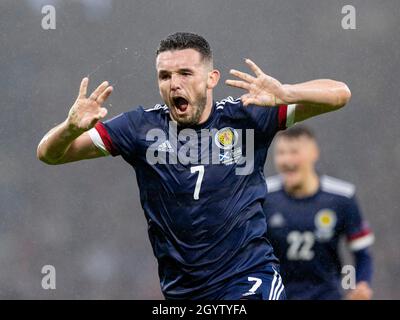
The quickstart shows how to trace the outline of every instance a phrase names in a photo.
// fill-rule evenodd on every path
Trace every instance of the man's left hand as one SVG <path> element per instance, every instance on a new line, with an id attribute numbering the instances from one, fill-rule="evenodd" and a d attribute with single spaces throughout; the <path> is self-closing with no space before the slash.
<path id="1" fill-rule="evenodd" d="M 249 59 L 245 59 L 246 63 L 256 75 L 256 77 L 251 75 L 234 69 L 230 70 L 230 74 L 231 74 L 241 79 L 242 80 L 226 80 L 226 84 L 230 86 L 243 89 L 249 92 L 240 97 L 245 107 L 250 104 L 262 106 L 274 106 L 285 103 L 285 86 L 281 84 L 278 80 L 264 73 L 254 62 Z"/>

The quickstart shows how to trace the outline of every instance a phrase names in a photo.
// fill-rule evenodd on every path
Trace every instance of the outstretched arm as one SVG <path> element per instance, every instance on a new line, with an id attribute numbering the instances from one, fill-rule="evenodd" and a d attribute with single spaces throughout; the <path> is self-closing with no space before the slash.
<path id="1" fill-rule="evenodd" d="M 113 89 L 107 82 L 103 82 L 88 98 L 86 97 L 89 78 L 84 78 L 81 83 L 79 94 L 77 99 L 71 108 L 66 120 L 48 132 L 43 138 L 39 144 L 37 150 L 37 157 L 42 161 L 48 164 L 59 164 L 86 159 L 99 157 L 105 155 L 93 143 L 87 131 L 93 127 L 98 121 L 106 116 L 108 110 L 101 106 L 109 96 Z"/>
<path id="2" fill-rule="evenodd" d="M 294 122 L 298 122 L 320 114 L 336 110 L 344 106 L 350 99 L 351 93 L 347 85 L 342 82 L 326 79 L 320 79 L 292 85 L 286 84 L 282 84 L 277 80 L 266 74 L 250 59 L 246 59 L 245 62 L 255 74 L 255 76 L 236 70 L 231 70 L 230 73 L 241 80 L 226 80 L 226 84 L 234 87 L 243 89 L 248 92 L 240 97 L 244 105 L 254 104 L 261 106 L 275 106 L 280 104 L 295 105 L 294 112 Z"/>

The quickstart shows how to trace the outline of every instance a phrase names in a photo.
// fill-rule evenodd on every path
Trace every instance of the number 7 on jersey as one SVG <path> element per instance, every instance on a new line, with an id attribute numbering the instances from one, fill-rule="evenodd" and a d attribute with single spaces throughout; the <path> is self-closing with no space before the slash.
<path id="1" fill-rule="evenodd" d="M 194 200 L 199 200 L 199 195 L 202 182 L 204 175 L 204 165 L 199 165 L 201 166 L 195 166 L 190 168 L 192 174 L 193 173 L 199 172 L 197 179 L 193 196 L 194 198 Z"/>

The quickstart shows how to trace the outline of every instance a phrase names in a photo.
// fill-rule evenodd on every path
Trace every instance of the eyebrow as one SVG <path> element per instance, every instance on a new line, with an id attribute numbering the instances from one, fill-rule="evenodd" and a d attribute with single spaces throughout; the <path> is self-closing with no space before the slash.
<path id="1" fill-rule="evenodd" d="M 187 68 L 182 68 L 178 69 L 178 72 L 194 72 L 194 69 L 193 69 L 186 67 Z M 165 73 L 170 73 L 170 71 L 164 69 L 160 69 L 158 73 L 160 74 Z"/>

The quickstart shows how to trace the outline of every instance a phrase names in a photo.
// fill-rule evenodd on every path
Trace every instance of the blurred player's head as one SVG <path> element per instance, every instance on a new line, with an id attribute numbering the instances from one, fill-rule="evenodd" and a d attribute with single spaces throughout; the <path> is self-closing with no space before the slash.
<path id="1" fill-rule="evenodd" d="M 319 149 L 313 132 L 307 127 L 301 125 L 297 125 L 289 129 L 282 131 L 277 134 L 274 151 L 274 160 L 277 171 L 282 175 L 285 187 L 291 190 L 295 190 L 303 187 L 309 177 L 315 175 L 315 165 L 319 157 Z"/>
<path id="2" fill-rule="evenodd" d="M 220 75 L 218 70 L 213 69 L 213 59 L 211 50 L 207 41 L 201 36 L 191 33 L 175 33 L 162 40 L 157 50 L 156 64 L 159 88 L 161 97 L 168 106 L 173 119 L 177 121 L 180 125 L 189 126 L 204 122 L 208 117 L 211 111 L 212 103 L 212 89 L 217 85 Z"/>

